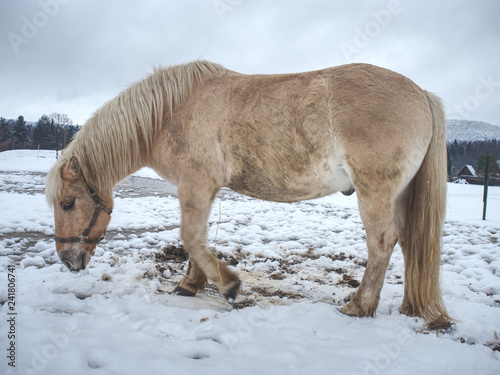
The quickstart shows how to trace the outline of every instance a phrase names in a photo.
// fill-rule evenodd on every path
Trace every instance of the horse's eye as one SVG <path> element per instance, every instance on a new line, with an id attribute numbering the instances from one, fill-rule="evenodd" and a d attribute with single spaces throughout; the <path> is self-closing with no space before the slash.
<path id="1" fill-rule="evenodd" d="M 74 201 L 70 201 L 72 202 L 68 202 L 62 203 L 62 209 L 65 210 L 71 210 L 74 206 Z"/>

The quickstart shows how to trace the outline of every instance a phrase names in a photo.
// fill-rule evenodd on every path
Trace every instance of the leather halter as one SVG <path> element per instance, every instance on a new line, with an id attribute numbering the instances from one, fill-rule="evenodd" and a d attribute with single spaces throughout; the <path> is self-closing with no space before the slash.
<path id="1" fill-rule="evenodd" d="M 56 243 L 77 243 L 92 244 L 96 244 L 103 240 L 105 235 L 106 231 L 104 231 L 103 235 L 99 238 L 92 239 L 88 237 L 92 228 L 96 224 L 99 214 L 101 210 L 105 211 L 107 214 L 111 216 L 112 210 L 104 205 L 94 189 L 89 186 L 87 182 L 84 177 L 87 188 L 88 193 L 92 198 L 94 202 L 95 206 L 94 212 L 89 224 L 85 230 L 77 237 L 71 237 L 63 238 L 55 236 Z"/>

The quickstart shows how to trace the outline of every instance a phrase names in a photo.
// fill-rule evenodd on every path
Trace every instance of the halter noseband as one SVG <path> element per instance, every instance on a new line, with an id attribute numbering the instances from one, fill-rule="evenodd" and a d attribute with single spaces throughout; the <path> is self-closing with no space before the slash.
<path id="1" fill-rule="evenodd" d="M 101 210 L 105 211 L 107 214 L 111 216 L 112 210 L 102 204 L 102 200 L 98 196 L 95 190 L 89 186 L 86 180 L 84 179 L 87 186 L 88 193 L 92 198 L 95 204 L 94 212 L 89 224 L 85 230 L 77 237 L 71 237 L 63 238 L 55 236 L 56 243 L 77 243 L 92 244 L 96 244 L 103 240 L 106 232 L 105 230 L 103 234 L 100 238 L 92 239 L 88 237 L 92 228 L 96 224 L 99 214 Z"/>

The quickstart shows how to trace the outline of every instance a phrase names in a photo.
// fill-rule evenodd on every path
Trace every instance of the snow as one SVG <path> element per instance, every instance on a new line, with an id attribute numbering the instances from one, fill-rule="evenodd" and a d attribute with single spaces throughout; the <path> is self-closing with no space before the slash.
<path id="1" fill-rule="evenodd" d="M 500 374 L 500 353 L 491 349 L 500 344 L 500 187 L 490 187 L 487 220 L 482 222 L 482 186 L 449 184 L 447 213 L 442 260 L 442 286 L 445 303 L 456 323 L 449 332 L 428 332 L 422 320 L 401 315 L 398 311 L 403 295 L 403 256 L 397 245 L 387 271 L 377 315 L 373 318 L 351 318 L 337 311 L 355 290 L 347 280 L 361 281 L 367 257 L 364 233 L 357 209 L 356 194 L 348 197 L 339 194 L 311 201 L 289 204 L 258 201 L 223 189 L 215 203 L 209 221 L 209 242 L 213 249 L 218 221 L 216 252 L 233 266 L 244 282 L 237 302 L 248 307 L 233 308 L 211 288 L 192 299 L 169 294 L 186 270 L 186 262 L 173 262 L 159 266 L 154 254 L 168 245 L 179 246 L 179 204 L 174 194 L 158 194 L 144 197 L 127 194 L 125 188 L 117 187 L 114 210 L 106 240 L 99 245 L 87 269 L 77 274 L 70 273 L 58 260 L 53 239 L 53 217 L 43 195 L 44 177 L 56 158 L 53 151 L 19 151 L 0 152 L 0 258 L 1 342 L 0 372 L 8 374 L 237 374 Z M 16 368 L 7 365 L 8 295 L 8 265 L 16 265 Z M 140 178 L 159 178 L 152 170 L 144 169 L 134 175 Z"/>

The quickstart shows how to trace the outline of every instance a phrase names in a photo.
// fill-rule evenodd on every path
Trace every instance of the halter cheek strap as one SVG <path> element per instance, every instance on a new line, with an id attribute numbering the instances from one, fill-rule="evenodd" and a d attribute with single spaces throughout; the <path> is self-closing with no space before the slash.
<path id="1" fill-rule="evenodd" d="M 92 244 L 96 244 L 103 240 L 106 232 L 104 231 L 103 235 L 99 238 L 92 239 L 88 237 L 91 231 L 91 230 L 96 223 L 101 210 L 105 211 L 107 214 L 111 216 L 112 210 L 102 204 L 102 200 L 98 197 L 94 189 L 89 186 L 85 179 L 85 183 L 87 184 L 87 190 L 89 194 L 92 198 L 95 204 L 94 212 L 89 224 L 85 230 L 77 237 L 71 237 L 63 238 L 55 236 L 56 243 L 77 243 Z"/>

